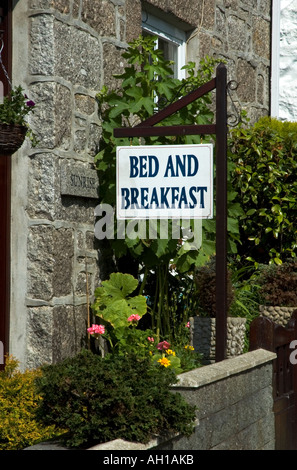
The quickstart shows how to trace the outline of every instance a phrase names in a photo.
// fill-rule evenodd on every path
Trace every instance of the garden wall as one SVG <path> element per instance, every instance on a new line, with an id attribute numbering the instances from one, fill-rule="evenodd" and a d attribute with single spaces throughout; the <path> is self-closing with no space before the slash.
<path id="1" fill-rule="evenodd" d="M 190 438 L 178 436 L 163 442 L 153 441 L 146 445 L 136 444 L 118 440 L 96 446 L 89 450 L 143 450 L 150 449 L 173 450 L 274 450 L 275 435 L 273 405 L 272 384 L 272 361 L 276 358 L 275 354 L 262 349 L 258 349 L 240 356 L 194 370 L 179 376 L 180 380 L 174 389 L 182 394 L 188 402 L 197 406 L 197 424 L 194 432 Z"/>

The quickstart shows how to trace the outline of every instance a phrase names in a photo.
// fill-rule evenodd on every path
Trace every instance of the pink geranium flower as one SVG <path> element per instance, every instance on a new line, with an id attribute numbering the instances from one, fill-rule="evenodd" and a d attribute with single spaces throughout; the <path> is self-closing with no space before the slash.
<path id="1" fill-rule="evenodd" d="M 131 322 L 138 321 L 139 321 L 141 317 L 137 314 L 133 314 L 129 317 L 128 317 L 127 321 Z"/>
<path id="2" fill-rule="evenodd" d="M 170 348 L 170 344 L 166 341 L 162 341 L 164 342 L 160 342 L 157 346 L 157 349 L 163 351 L 161 350 L 166 350 Z"/>
<path id="3" fill-rule="evenodd" d="M 101 335 L 105 333 L 105 329 L 104 325 L 100 325 L 94 324 L 89 328 L 87 329 L 88 333 L 92 335 Z"/>
<path id="4" fill-rule="evenodd" d="M 147 338 L 150 343 L 153 343 L 154 342 L 154 338 L 153 337 L 149 337 Z"/>

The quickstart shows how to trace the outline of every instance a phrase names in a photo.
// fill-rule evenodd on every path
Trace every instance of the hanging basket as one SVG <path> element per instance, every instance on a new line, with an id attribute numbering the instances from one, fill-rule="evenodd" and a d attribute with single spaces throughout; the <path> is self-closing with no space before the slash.
<path id="1" fill-rule="evenodd" d="M 27 130 L 26 126 L 15 125 L 13 124 L 9 125 L 9 124 L 0 123 L 0 155 L 11 155 L 19 149 L 23 143 L 26 135 Z"/>

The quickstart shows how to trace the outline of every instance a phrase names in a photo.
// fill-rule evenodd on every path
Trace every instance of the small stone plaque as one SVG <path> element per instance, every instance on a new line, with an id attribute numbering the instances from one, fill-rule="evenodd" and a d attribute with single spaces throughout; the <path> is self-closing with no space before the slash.
<path id="1" fill-rule="evenodd" d="M 98 178 L 97 171 L 92 169 L 87 169 L 79 165 L 63 163 L 61 167 L 61 195 L 65 195 L 81 197 L 88 198 L 98 198 L 98 187 L 99 183 Z"/>

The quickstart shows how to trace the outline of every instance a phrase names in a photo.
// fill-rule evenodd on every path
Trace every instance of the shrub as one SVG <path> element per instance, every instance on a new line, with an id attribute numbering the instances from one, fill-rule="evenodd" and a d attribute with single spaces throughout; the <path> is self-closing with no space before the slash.
<path id="1" fill-rule="evenodd" d="M 35 414 L 37 406 L 41 399 L 36 390 L 35 385 L 35 378 L 41 373 L 38 370 L 21 372 L 17 371 L 18 365 L 18 361 L 11 356 L 6 358 L 4 371 L 0 371 L 0 450 L 19 450 L 43 440 L 47 440 L 61 433 L 53 426 L 44 426 L 37 421 Z"/>
<path id="2" fill-rule="evenodd" d="M 260 274 L 258 280 L 261 286 L 260 289 L 260 294 L 265 304 L 272 306 L 278 306 L 293 307 L 297 306 L 297 259 L 287 262 L 280 265 L 268 265 L 260 266 Z"/>
<path id="3" fill-rule="evenodd" d="M 42 376 L 36 380 L 43 399 L 39 407 L 39 415 L 45 423 L 65 428 L 69 432 L 64 442 L 71 447 L 86 447 L 99 442 L 105 442 L 118 438 L 141 442 L 148 442 L 153 435 L 160 435 L 169 432 L 177 432 L 186 435 L 191 434 L 195 412 L 194 408 L 185 402 L 180 394 L 171 392 L 170 385 L 176 381 L 176 375 L 168 369 L 161 367 L 151 367 L 149 361 L 144 359 L 138 360 L 134 357 L 107 356 L 103 358 L 88 351 L 83 351 L 73 358 L 69 358 L 58 364 L 43 366 L 42 371 Z"/>
<path id="4" fill-rule="evenodd" d="M 244 212 L 240 219 L 240 235 L 241 245 L 237 246 L 242 265 L 246 265 L 246 261 L 253 261 L 256 265 L 272 263 L 280 264 L 296 256 L 297 184 L 297 123 L 283 122 L 266 117 L 261 119 L 252 127 L 239 126 L 231 131 L 229 142 L 229 162 L 232 169 L 232 175 L 231 182 L 234 189 L 238 194 L 238 200 Z"/>

